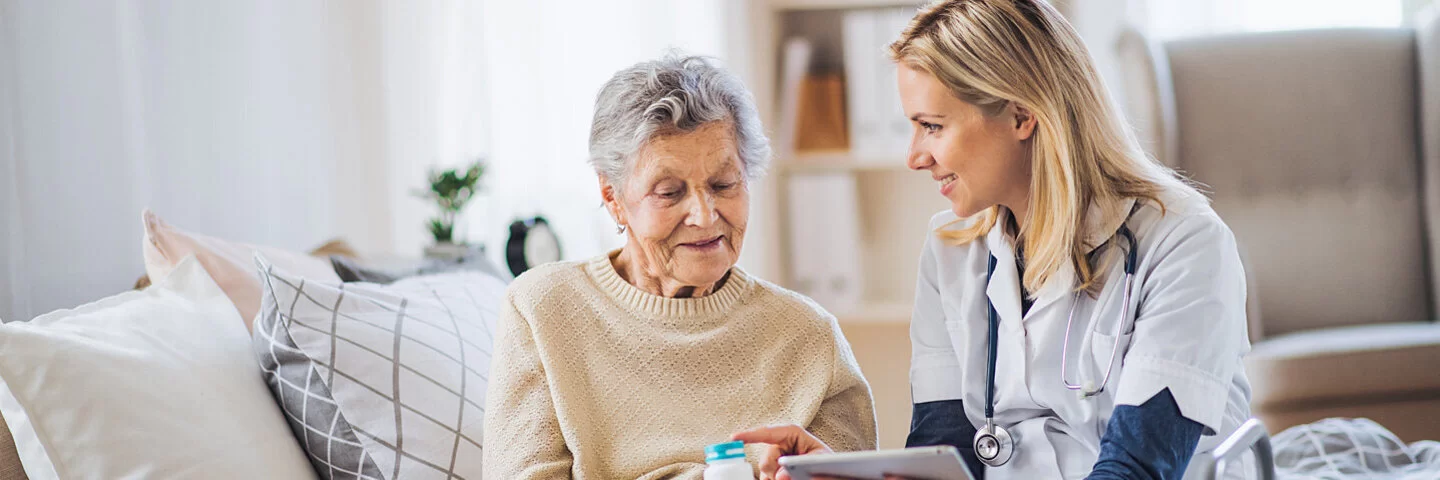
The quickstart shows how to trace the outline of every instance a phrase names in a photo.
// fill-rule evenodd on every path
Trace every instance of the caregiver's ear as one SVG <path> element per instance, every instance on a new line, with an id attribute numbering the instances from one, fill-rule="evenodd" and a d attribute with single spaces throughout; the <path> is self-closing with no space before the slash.
<path id="1" fill-rule="evenodd" d="M 1022 141 L 1030 139 L 1033 135 L 1035 131 L 1037 120 L 1031 111 L 1017 103 L 1012 101 L 1008 103 L 1005 113 L 1013 118 L 1013 129 L 1017 140 Z"/>

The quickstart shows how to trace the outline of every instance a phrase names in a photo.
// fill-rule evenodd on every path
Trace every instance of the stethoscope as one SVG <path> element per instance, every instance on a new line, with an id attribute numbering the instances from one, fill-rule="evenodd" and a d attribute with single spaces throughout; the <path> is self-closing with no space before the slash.
<path id="1" fill-rule="evenodd" d="M 987 297 L 989 350 L 987 368 L 985 426 L 978 430 L 974 438 L 973 448 L 981 463 L 998 468 L 1008 462 L 1015 450 L 1014 439 L 1005 428 L 994 424 L 994 406 L 995 372 L 997 358 L 999 317 L 993 303 Z M 1061 369 L 1062 382 L 1067 389 L 1079 392 L 1082 399 L 1101 393 L 1107 384 L 1117 355 L 1121 328 L 1129 316 L 1131 293 L 1137 262 L 1137 243 L 1131 231 L 1122 222 L 1118 233 L 1126 239 L 1129 247 L 1124 265 L 1125 283 L 1122 314 L 1116 321 L 1116 334 L 1106 372 L 1098 387 L 1094 387 L 1091 381 L 1073 385 L 1068 378 L 1068 353 L 1069 337 L 1076 306 L 1079 302 L 1080 292 L 1076 293 L 1068 314 L 1062 354 Z M 989 258 L 987 273 L 987 290 L 998 260 L 992 253 Z"/>

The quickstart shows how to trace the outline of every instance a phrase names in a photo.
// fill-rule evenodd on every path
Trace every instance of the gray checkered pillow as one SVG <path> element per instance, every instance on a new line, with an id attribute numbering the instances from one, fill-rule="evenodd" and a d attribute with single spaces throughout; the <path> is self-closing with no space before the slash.
<path id="1" fill-rule="evenodd" d="M 483 409 L 497 308 L 506 285 L 488 274 L 461 273 L 414 277 L 388 285 L 357 283 L 331 285 L 312 283 L 276 270 L 261 258 L 257 258 L 264 290 L 261 311 L 254 328 L 253 341 L 266 380 L 295 433 L 322 479 L 481 478 Z"/>

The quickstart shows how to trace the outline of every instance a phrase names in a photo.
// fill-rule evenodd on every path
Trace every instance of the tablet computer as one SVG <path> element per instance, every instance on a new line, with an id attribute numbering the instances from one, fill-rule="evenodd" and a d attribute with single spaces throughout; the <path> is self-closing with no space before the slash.
<path id="1" fill-rule="evenodd" d="M 779 462 L 795 480 L 810 480 L 811 476 L 819 475 L 858 479 L 882 479 L 886 474 L 916 479 L 933 480 L 975 480 L 953 446 L 931 446 L 890 450 L 818 454 L 782 457 Z"/>

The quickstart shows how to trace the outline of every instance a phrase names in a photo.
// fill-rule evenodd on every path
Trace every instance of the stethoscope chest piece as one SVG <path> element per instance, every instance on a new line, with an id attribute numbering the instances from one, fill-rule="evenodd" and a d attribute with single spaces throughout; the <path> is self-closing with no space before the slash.
<path id="1" fill-rule="evenodd" d="M 1009 461 L 1014 452 L 1014 440 L 1005 428 L 997 426 L 992 422 L 988 422 L 985 426 L 978 430 L 974 438 L 974 451 L 981 462 L 992 467 L 1000 467 Z"/>

